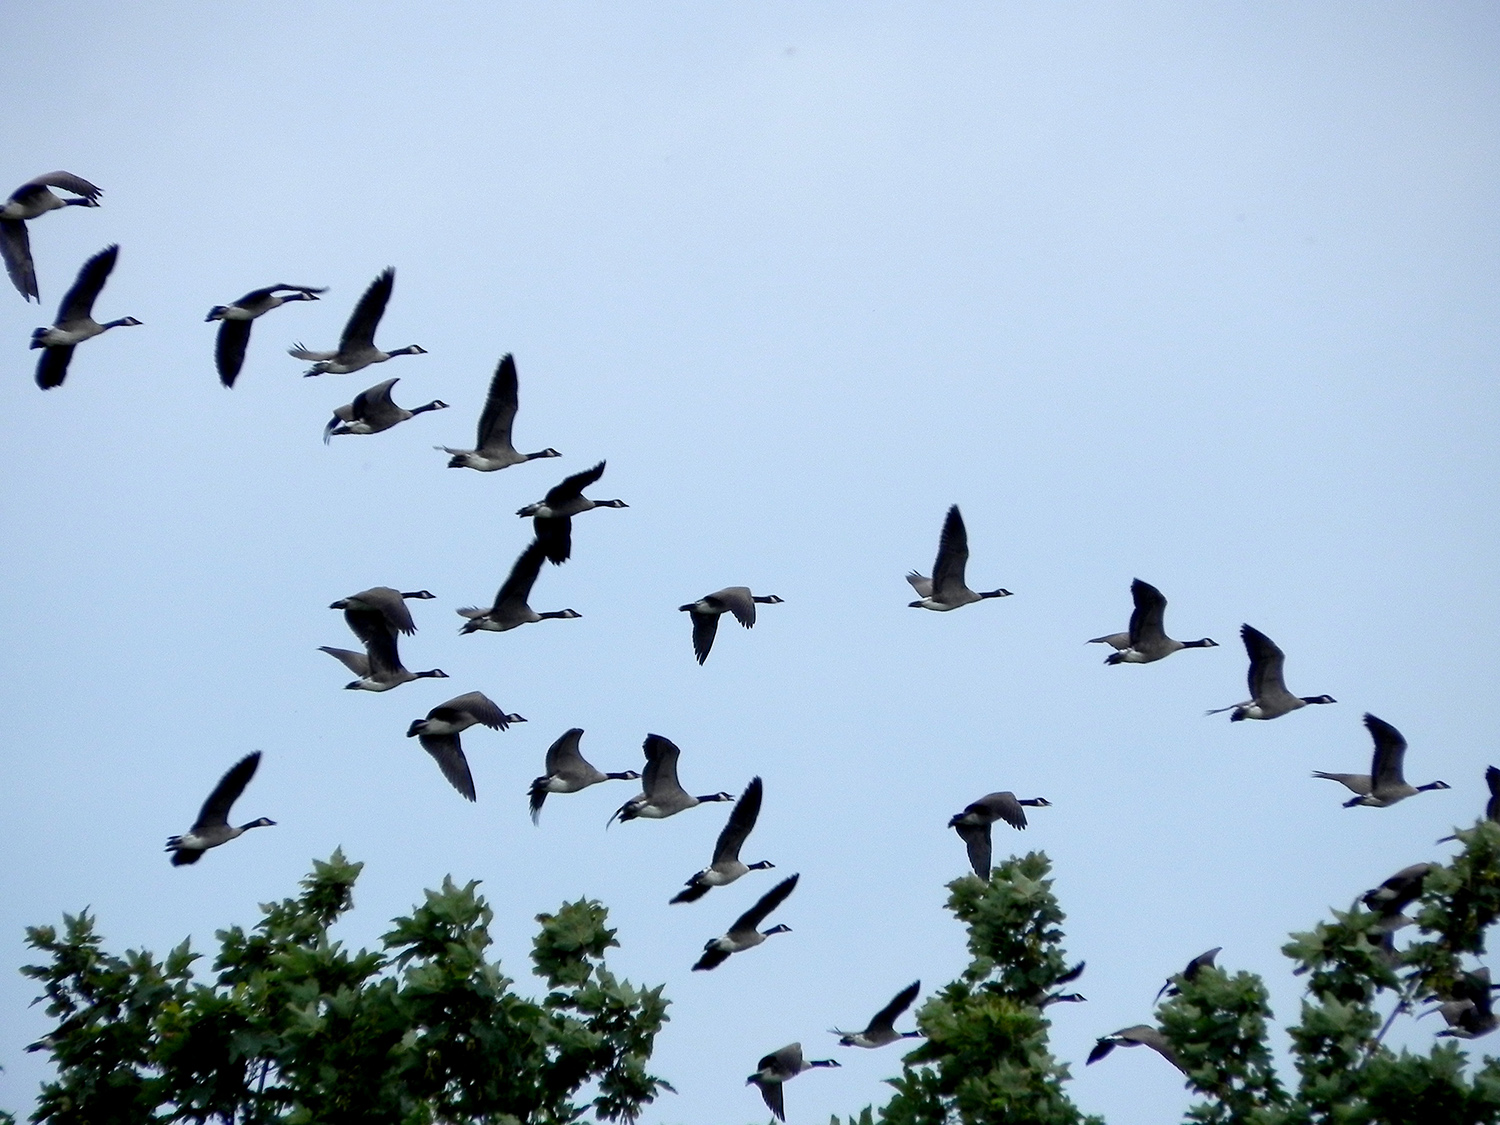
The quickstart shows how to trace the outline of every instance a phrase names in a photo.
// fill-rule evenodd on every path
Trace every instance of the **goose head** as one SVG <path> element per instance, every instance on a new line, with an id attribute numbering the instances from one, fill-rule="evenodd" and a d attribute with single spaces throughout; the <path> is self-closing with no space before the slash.
<path id="1" fill-rule="evenodd" d="M 268 818 L 261 817 L 240 827 L 242 832 L 253 828 L 268 826 L 274 826 L 278 823 Z"/>
<path id="2" fill-rule="evenodd" d="M 1338 702 L 1332 697 L 1326 694 L 1313 697 L 1300 697 L 1303 704 L 1332 704 Z"/>
<path id="3" fill-rule="evenodd" d="M 1196 641 L 1184 642 L 1183 648 L 1200 648 L 1219 647 L 1217 642 L 1209 638 L 1203 638 Z"/>
<path id="4" fill-rule="evenodd" d="M 427 354 L 426 350 L 418 345 L 415 344 L 386 353 L 390 356 L 418 354 Z"/>
<path id="5" fill-rule="evenodd" d="M 758 862 L 746 865 L 748 870 L 763 870 L 772 869 L 776 866 L 770 861 L 758 861 Z"/>
<path id="6" fill-rule="evenodd" d="M 625 501 L 617 499 L 594 501 L 594 507 L 625 508 L 629 506 Z"/>
<path id="7" fill-rule="evenodd" d="M 784 924 L 778 924 L 762 932 L 764 936 L 770 936 L 776 934 L 791 932 L 791 927 Z"/>
<path id="8" fill-rule="evenodd" d="M 435 599 L 435 595 L 425 589 L 411 592 L 401 592 L 402 599 L 410 599 L 431 600 Z M 342 606 L 336 603 L 332 608 L 342 608 Z"/>

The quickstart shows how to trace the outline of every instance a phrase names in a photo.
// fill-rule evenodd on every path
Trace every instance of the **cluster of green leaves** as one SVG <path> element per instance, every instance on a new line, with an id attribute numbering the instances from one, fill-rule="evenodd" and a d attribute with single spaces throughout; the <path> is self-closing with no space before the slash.
<path id="1" fill-rule="evenodd" d="M 601 958 L 616 943 L 603 906 L 588 900 L 566 904 L 554 915 L 541 915 L 532 961 L 550 990 L 539 1003 L 516 995 L 497 964 L 486 959 L 492 913 L 472 882 L 459 888 L 450 879 L 382 938 L 383 952 L 347 952 L 328 930 L 352 905 L 352 890 L 361 867 L 336 853 L 303 881 L 299 897 L 268 905 L 254 931 L 222 930 L 213 984 L 194 983 L 192 965 L 197 958 L 185 941 L 159 962 L 146 952 L 106 953 L 90 915 L 67 916 L 61 937 L 51 926 L 28 929 L 29 944 L 51 960 L 22 970 L 37 981 L 58 1027 L 35 1046 L 51 1051 L 58 1077 L 43 1087 L 32 1121 L 71 1125 L 163 1122 L 326 1123 L 571 1122 L 586 1112 L 574 1100 L 592 1082 L 592 1108 L 598 1119 L 633 1119 L 667 1085 L 646 1071 L 655 1037 L 667 1018 L 660 988 L 639 990 L 609 974 Z"/>

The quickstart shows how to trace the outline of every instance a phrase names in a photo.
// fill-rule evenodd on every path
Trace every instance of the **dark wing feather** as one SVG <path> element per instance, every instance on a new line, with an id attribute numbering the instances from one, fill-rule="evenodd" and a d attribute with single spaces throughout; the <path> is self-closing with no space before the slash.
<path id="1" fill-rule="evenodd" d="M 724 962 L 731 954 L 710 944 L 704 951 L 698 960 L 693 966 L 693 971 L 712 970 Z"/>
<path id="2" fill-rule="evenodd" d="M 932 585 L 936 596 L 940 598 L 950 589 L 964 586 L 966 565 L 969 555 L 966 529 L 957 504 L 949 509 L 940 538 L 940 546 L 933 566 Z"/>
<path id="3" fill-rule="evenodd" d="M 513 566 L 509 575 L 497 593 L 494 607 L 497 612 L 506 601 L 515 600 L 525 603 L 540 571 L 544 556 L 544 549 L 540 543 L 534 540 L 521 554 Z"/>
<path id="4" fill-rule="evenodd" d="M 536 539 L 542 546 L 546 559 L 556 565 L 560 565 L 569 559 L 571 554 L 571 517 L 549 517 L 535 516 L 533 522 Z"/>
<path id="5" fill-rule="evenodd" d="M 256 772 L 261 756 L 261 752 L 257 751 L 244 757 L 225 773 L 203 805 L 193 826 L 195 832 L 210 826 L 227 824 L 229 814 L 233 805 Z"/>
<path id="6" fill-rule="evenodd" d="M 373 336 L 382 317 L 393 288 L 394 268 L 387 268 L 370 285 L 360 299 L 346 325 L 340 340 L 339 352 L 373 346 Z"/>
<path id="7" fill-rule="evenodd" d="M 762 922 L 790 895 L 797 885 L 799 874 L 793 874 L 775 886 L 758 900 L 756 904 L 739 917 L 730 928 L 730 933 L 757 930 Z"/>
<path id="8" fill-rule="evenodd" d="M 758 776 L 753 778 L 735 805 L 716 842 L 712 863 L 717 864 L 723 860 L 738 857 L 740 849 L 755 825 L 760 811 L 763 795 L 763 780 Z"/>
<path id="9" fill-rule="evenodd" d="M 657 791 L 659 786 L 681 789 L 677 774 L 677 763 L 681 750 L 667 738 L 649 733 L 642 746 L 647 760 L 642 772 L 642 789 L 650 799 Z"/>
<path id="10" fill-rule="evenodd" d="M 712 614 L 690 613 L 693 629 L 692 638 L 693 650 L 700 665 L 704 663 L 711 650 L 717 631 L 719 615 Z"/>
<path id="11" fill-rule="evenodd" d="M 64 382 L 70 361 L 76 345 L 46 346 L 38 362 L 35 378 L 38 386 L 45 390 L 60 386 Z"/>
<path id="12" fill-rule="evenodd" d="M 1110 1036 L 1099 1038 L 1087 1057 L 1086 1065 L 1090 1065 L 1106 1057 L 1116 1045 L 1116 1041 Z"/>
<path id="13" fill-rule="evenodd" d="M 477 799 L 470 770 L 457 735 L 434 736 L 422 734 L 418 736 L 419 743 L 434 758 L 446 778 L 461 795 L 472 802 Z"/>
<path id="14" fill-rule="evenodd" d="M 512 426 L 518 407 L 518 382 L 517 369 L 512 355 L 508 353 L 500 360 L 491 382 L 483 411 L 479 420 L 476 438 L 476 451 L 483 453 L 488 449 L 503 450 L 512 449 Z"/>
<path id="15" fill-rule="evenodd" d="M 96 201 L 102 190 L 82 178 L 68 172 L 59 170 L 35 177 L 24 184 L 13 193 L 11 198 L 20 201 L 46 187 L 56 187 L 88 199 L 91 203 Z"/>
<path id="16" fill-rule="evenodd" d="M 988 879 L 991 870 L 992 852 L 991 831 L 989 825 L 968 825 L 960 823 L 953 826 L 964 841 L 972 868 L 977 876 L 982 879 Z"/>
<path id="17" fill-rule="evenodd" d="M 1159 639 L 1164 637 L 1164 614 L 1167 603 L 1165 598 L 1157 588 L 1136 578 L 1131 586 L 1134 605 L 1129 627 L 1130 644 L 1135 647 L 1143 638 Z"/>
<path id="18" fill-rule="evenodd" d="M 783 1084 L 779 1082 L 763 1082 L 756 1082 L 765 1103 L 777 1120 L 785 1121 Z"/>
<path id="19" fill-rule="evenodd" d="M 706 895 L 711 888 L 708 884 L 689 881 L 685 889 L 669 900 L 669 904 L 688 903 L 697 901 Z"/>
<path id="20" fill-rule="evenodd" d="M 1486 818 L 1493 821 L 1500 820 L 1500 769 L 1491 766 L 1486 769 L 1486 781 L 1491 795 L 1486 807 Z"/>
<path id="21" fill-rule="evenodd" d="M 871 1019 L 866 1030 L 866 1035 L 881 1029 L 893 1029 L 894 1021 L 914 1000 L 920 989 L 920 981 L 916 981 L 902 990 L 882 1009 Z"/>
<path id="22" fill-rule="evenodd" d="M 481 692 L 475 691 L 454 698 L 432 709 L 426 717 L 448 720 L 456 719 L 465 713 L 478 723 L 491 729 L 506 730 L 510 724 L 508 715 L 491 700 Z"/>
<path id="23" fill-rule="evenodd" d="M 253 322 L 249 320 L 234 320 L 226 318 L 221 321 L 216 343 L 215 356 L 217 370 L 222 384 L 227 388 L 232 388 L 244 361 Z"/>
<path id="24" fill-rule="evenodd" d="M 585 763 L 579 748 L 583 729 L 572 727 L 551 744 L 546 753 L 545 764 L 546 776 L 565 775 L 576 770 L 579 765 Z"/>
<path id="25" fill-rule="evenodd" d="M 1404 780 L 1403 766 L 1407 743 L 1399 731 L 1388 723 L 1366 712 L 1364 722 L 1374 741 L 1371 771 L 1372 788 L 1377 788 L 1390 783 L 1399 783 Z"/>
<path id="26" fill-rule="evenodd" d="M 118 256 L 118 245 L 112 245 L 87 260 L 80 270 L 74 284 L 65 295 L 60 305 L 56 323 L 60 325 L 72 320 L 90 316 L 93 304 L 114 267 Z"/>
<path id="27" fill-rule="evenodd" d="M 580 496 L 585 489 L 600 479 L 605 471 L 606 462 L 601 461 L 596 466 L 572 475 L 566 478 L 547 492 L 543 502 L 549 506 L 554 506 L 565 501 L 575 499 Z"/>
<path id="28" fill-rule="evenodd" d="M 1240 632 L 1250 661 L 1247 677 L 1248 686 L 1252 699 L 1260 699 L 1264 690 L 1285 691 L 1283 676 L 1284 653 L 1277 645 L 1261 632 L 1244 623 Z"/>
<path id="29" fill-rule="evenodd" d="M 368 637 L 363 637 L 368 657 L 372 676 L 400 671 L 403 667 L 399 655 L 397 635 L 386 623 L 384 618 L 378 615 L 364 615 L 365 619 L 373 621 Z M 377 620 L 379 624 L 378 628 L 372 626 Z"/>
<path id="30" fill-rule="evenodd" d="M 24 220 L 0 220 L 0 256 L 3 256 L 6 269 L 12 281 L 23 297 L 39 299 L 35 272 L 29 244 L 29 235 Z"/>

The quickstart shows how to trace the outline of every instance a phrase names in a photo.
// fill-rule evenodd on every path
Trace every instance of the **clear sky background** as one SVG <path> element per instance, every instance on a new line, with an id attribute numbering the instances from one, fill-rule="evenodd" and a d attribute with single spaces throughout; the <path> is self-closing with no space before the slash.
<path id="1" fill-rule="evenodd" d="M 1433 839 L 1480 814 L 1495 728 L 1500 15 L 1491 4 L 503 4 L 89 4 L 8 12 L 0 78 L 6 140 L 0 190 L 60 167 L 103 187 L 103 207 L 45 216 L 31 226 L 43 307 L 0 290 L 3 571 L 9 595 L 3 677 L 8 779 L 0 791 L 0 1105 L 27 1112 L 44 1065 L 21 1049 L 49 1026 L 22 978 L 22 929 L 88 906 L 113 949 L 213 943 L 338 847 L 367 864 L 343 939 L 368 945 L 444 874 L 484 880 L 501 960 L 528 993 L 532 915 L 584 894 L 604 900 L 621 939 L 610 967 L 674 1001 L 652 1068 L 679 1088 L 647 1111 L 650 1125 L 766 1119 L 746 1076 L 760 1055 L 793 1040 L 845 1064 L 788 1087 L 789 1120 L 808 1123 L 883 1100 L 900 1053 L 840 1050 L 825 1028 L 862 1022 L 911 979 L 936 989 L 967 962 L 943 885 L 967 868 L 946 818 L 989 790 L 1049 797 L 1024 835 L 998 829 L 996 851 L 1046 849 L 1089 1003 L 1054 1008 L 1053 1049 L 1074 1064 L 1076 1101 L 1119 1125 L 1165 1121 L 1192 1101 L 1174 1070 L 1143 1050 L 1081 1066 L 1095 1037 L 1149 1018 L 1160 981 L 1206 947 L 1267 978 L 1278 1018 L 1295 1018 L 1301 991 L 1278 947 L 1405 864 L 1447 854 Z M 766 782 L 765 810 L 744 855 L 778 865 L 688 907 L 666 901 L 709 856 L 726 807 L 604 829 L 629 784 L 550 799 L 537 830 L 524 801 L 548 743 L 573 725 L 602 769 L 637 767 L 648 730 L 675 740 L 693 793 Z M 513 510 L 603 457 L 609 470 L 591 494 L 631 504 L 577 519 L 573 560 L 540 576 L 532 605 L 584 616 L 460 639 L 455 607 L 488 601 L 531 533 Z M 375 584 L 432 590 L 402 655 L 452 676 L 370 696 L 316 647 L 352 641 L 329 601 Z M 38 392 L 27 344 L 90 254 L 117 241 L 121 258 L 95 312 L 145 322 L 81 346 L 62 389 Z M 478 688 L 529 723 L 465 735 L 480 801 L 461 801 L 404 729 L 440 700 Z M 521 369 L 517 445 L 566 455 L 490 475 L 449 470 L 433 444 L 468 446 L 490 372 L 508 350 Z M 378 341 L 429 350 L 352 376 L 303 379 L 286 346 L 331 347 L 359 293 L 388 264 L 398 277 Z M 162 854 L 230 763 L 258 748 L 265 757 L 235 816 L 279 821 L 180 870 Z M 1366 709 L 1407 734 L 1409 778 L 1453 785 L 1387 810 L 1341 809 L 1345 791 L 1308 773 L 1367 769 Z M 910 609 L 905 571 L 930 567 L 944 510 L 959 502 L 970 528 L 972 585 L 1016 593 L 944 616 Z M 321 303 L 288 306 L 257 322 L 237 389 L 217 385 L 207 308 L 276 281 L 331 287 Z M 1135 576 L 1165 591 L 1172 635 L 1221 642 L 1148 667 L 1105 668 L 1089 637 L 1125 628 Z M 1282 644 L 1291 690 L 1339 699 L 1267 724 L 1202 714 L 1244 698 L 1243 621 Z M 788 873 L 802 883 L 776 917 L 794 930 L 708 974 L 688 972 L 702 944 Z M 693 662 L 682 601 L 741 582 L 783 597 L 749 634 L 726 622 L 706 667 Z M 381 436 L 319 440 L 332 408 L 393 375 L 400 404 L 451 403 Z M 1398 1024 L 1393 1042 L 1430 1046 L 1430 1022 Z"/>

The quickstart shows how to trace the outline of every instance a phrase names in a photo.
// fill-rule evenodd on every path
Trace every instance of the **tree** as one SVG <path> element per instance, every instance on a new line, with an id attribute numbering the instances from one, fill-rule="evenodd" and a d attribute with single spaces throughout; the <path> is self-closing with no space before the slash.
<path id="1" fill-rule="evenodd" d="M 1192 1088 L 1205 1099 L 1190 1108 L 1186 1120 L 1207 1125 L 1374 1125 L 1476 1125 L 1500 1121 L 1500 1063 L 1488 1057 L 1466 1074 L 1466 1058 L 1452 1037 L 1441 1040 L 1427 1053 L 1393 1052 L 1382 1041 L 1392 1021 L 1412 1014 L 1418 1001 L 1448 1001 L 1448 1013 L 1461 1020 L 1442 1035 L 1487 1034 L 1491 1028 L 1488 972 L 1465 969 L 1463 958 L 1485 953 L 1485 934 L 1500 914 L 1500 824 L 1485 821 L 1458 835 L 1465 848 L 1449 865 L 1433 864 L 1415 876 L 1411 896 L 1420 895 L 1416 938 L 1398 951 L 1391 935 L 1413 922 L 1397 910 L 1357 904 L 1309 932 L 1294 934 L 1283 951 L 1309 980 L 1298 1023 L 1289 1029 L 1299 1085 L 1290 1093 L 1278 1079 L 1267 1037 L 1270 996 L 1258 975 L 1210 968 L 1174 982 L 1179 991 L 1157 1007 L 1158 1024 Z M 962 976 L 926 1001 L 916 1017 L 926 1040 L 906 1056 L 889 1102 L 849 1119 L 851 1125 L 1001 1125 L 1101 1125 L 1098 1118 L 1083 1115 L 1064 1092 L 1069 1070 L 1048 1052 L 1046 1008 L 1069 973 L 1061 945 L 1064 916 L 1052 894 L 1047 857 L 1036 852 L 998 866 L 987 883 L 970 874 L 950 883 L 949 909 L 967 926 L 972 961 Z M 1376 1004 L 1393 1001 L 1383 1021 Z"/>
<path id="2" fill-rule="evenodd" d="M 601 958 L 616 942 L 602 905 L 584 899 L 542 916 L 531 959 L 550 990 L 540 1002 L 521 998 L 486 952 L 492 913 L 472 882 L 459 888 L 450 879 L 382 938 L 383 951 L 350 953 L 328 935 L 331 925 L 352 907 L 352 889 L 362 866 L 337 852 L 302 881 L 299 897 L 262 907 L 263 917 L 249 935 L 237 926 L 221 932 L 213 983 L 194 983 L 192 965 L 198 957 L 185 941 L 159 962 L 147 952 L 106 953 L 90 915 L 66 916 L 62 937 L 50 926 L 28 928 L 28 943 L 51 960 L 22 970 L 42 984 L 48 1013 L 61 1022 L 32 1049 L 48 1049 L 59 1073 L 43 1086 L 32 1121 L 84 1125 L 183 1122 L 303 1123 L 570 1122 L 587 1110 L 574 1102 L 585 1084 L 595 1083 L 591 1106 L 598 1119 L 631 1120 L 668 1085 L 645 1070 L 655 1038 L 667 1017 L 661 988 L 639 990 L 609 974 Z"/>

